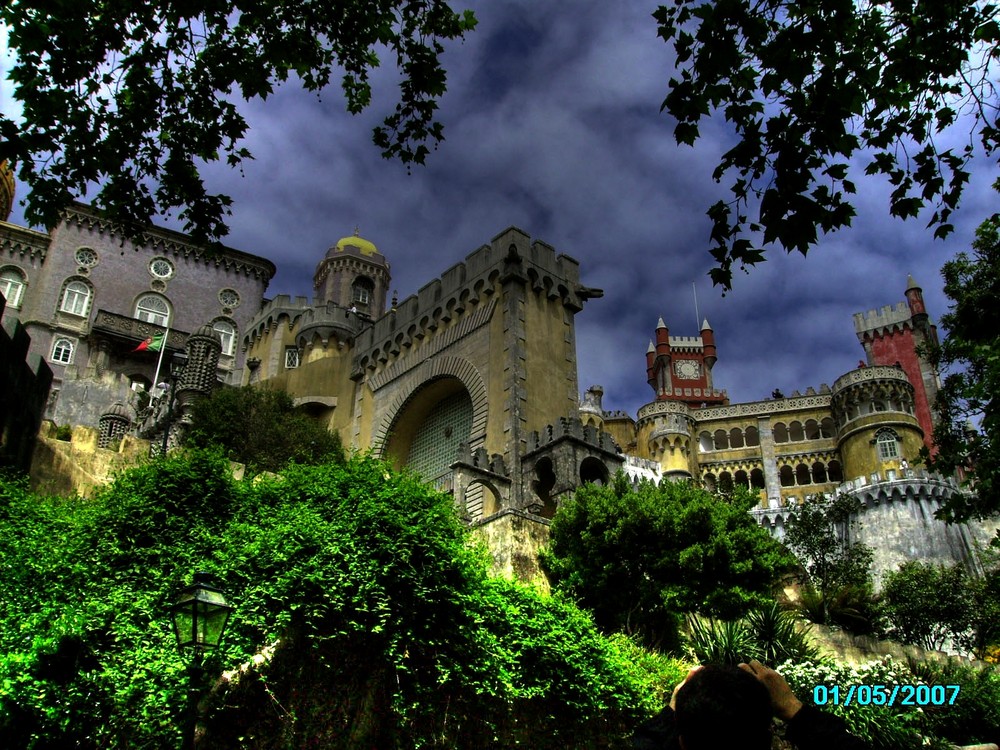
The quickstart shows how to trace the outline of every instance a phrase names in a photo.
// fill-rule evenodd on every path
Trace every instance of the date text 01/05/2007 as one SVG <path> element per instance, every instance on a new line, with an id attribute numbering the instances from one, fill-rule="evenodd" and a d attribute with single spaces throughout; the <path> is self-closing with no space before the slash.
<path id="1" fill-rule="evenodd" d="M 904 706 L 953 705 L 960 691 L 960 685 L 897 684 L 897 685 L 867 684 L 840 686 L 815 685 L 812 692 L 813 701 L 817 706 L 832 705 L 871 705 Z"/>

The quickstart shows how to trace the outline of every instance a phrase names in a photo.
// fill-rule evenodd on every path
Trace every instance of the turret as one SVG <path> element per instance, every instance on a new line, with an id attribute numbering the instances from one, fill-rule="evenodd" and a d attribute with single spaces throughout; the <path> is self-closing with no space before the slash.
<path id="1" fill-rule="evenodd" d="M 907 284 L 907 288 L 905 293 L 910 311 L 913 317 L 922 316 L 926 318 L 927 314 L 922 295 L 922 290 L 915 281 L 912 275 L 908 275 Z"/>
<path id="2" fill-rule="evenodd" d="M 656 346 L 655 351 L 657 356 L 669 356 L 670 352 L 669 331 L 662 317 L 658 321 L 656 332 Z"/>
<path id="3" fill-rule="evenodd" d="M 717 360 L 717 352 L 714 337 L 714 332 L 707 319 L 703 320 L 700 332 L 703 344 L 705 365 L 709 370 L 713 367 Z"/>

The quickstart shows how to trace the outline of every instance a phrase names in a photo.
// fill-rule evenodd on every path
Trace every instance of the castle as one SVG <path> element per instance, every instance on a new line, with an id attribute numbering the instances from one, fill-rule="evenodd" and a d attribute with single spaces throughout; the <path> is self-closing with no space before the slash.
<path id="1" fill-rule="evenodd" d="M 88 206 L 70 206 L 59 226 L 47 234 L 0 222 L 0 292 L 6 299 L 4 326 L 21 325 L 31 338 L 31 350 L 51 367 L 53 385 L 45 416 L 58 423 L 118 425 L 118 434 L 137 423 L 140 398 L 161 380 L 161 358 L 137 349 L 144 340 L 166 331 L 166 356 L 186 348 L 209 352 L 197 381 L 268 385 L 289 391 L 298 406 L 340 434 L 346 447 L 369 449 L 454 495 L 457 506 L 487 536 L 501 570 L 528 577 L 559 501 L 583 482 L 605 482 L 620 468 L 635 480 L 696 480 L 713 489 L 740 484 L 759 493 L 756 520 L 781 536 L 788 505 L 809 495 L 849 492 L 863 500 L 861 539 L 877 547 L 876 568 L 882 572 L 907 559 L 962 560 L 974 566 L 973 542 L 989 539 L 991 529 L 938 523 L 932 513 L 943 499 L 961 491 L 954 479 L 932 476 L 915 464 L 921 448 L 930 444 L 937 376 L 918 345 L 937 340 L 918 286 L 909 278 L 903 303 L 854 316 L 866 359 L 825 387 L 734 405 L 711 378 L 718 355 L 714 332 L 706 320 L 696 336 L 673 336 L 661 319 L 646 353 L 646 377 L 654 396 L 636 415 L 604 411 L 598 386 L 579 396 L 574 317 L 602 291 L 581 285 L 578 262 L 516 228 L 505 230 L 403 301 L 387 300 L 391 277 L 388 257 L 356 233 L 337 242 L 318 260 L 311 297 L 263 296 L 276 267 L 264 258 L 228 248 L 209 253 L 178 233 L 154 227 L 128 238 Z M 168 428 L 154 419 L 146 434 Z"/>

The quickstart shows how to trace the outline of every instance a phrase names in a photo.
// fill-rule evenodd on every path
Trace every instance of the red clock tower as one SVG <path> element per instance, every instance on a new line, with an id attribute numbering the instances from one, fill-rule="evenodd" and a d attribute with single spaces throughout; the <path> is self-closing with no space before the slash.
<path id="1" fill-rule="evenodd" d="M 728 405 L 728 397 L 725 391 L 714 390 L 712 379 L 712 369 L 717 359 L 714 333 L 706 318 L 702 323 L 700 335 L 691 337 L 669 336 L 669 330 L 661 317 L 656 328 L 655 346 L 651 340 L 647 354 L 647 381 L 654 390 L 656 401 L 678 401 L 695 408 L 705 405 Z"/>

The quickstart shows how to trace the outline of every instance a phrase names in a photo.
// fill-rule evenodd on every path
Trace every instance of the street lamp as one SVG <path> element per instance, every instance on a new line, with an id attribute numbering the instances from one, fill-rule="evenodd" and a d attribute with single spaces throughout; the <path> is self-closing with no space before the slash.
<path id="1" fill-rule="evenodd" d="M 188 720 L 184 735 L 183 750 L 193 750 L 195 730 L 198 717 L 198 701 L 203 674 L 202 659 L 205 651 L 216 648 L 220 643 L 233 608 L 226 601 L 222 590 L 208 582 L 212 579 L 208 573 L 199 572 L 194 575 L 194 582 L 182 590 L 171 610 L 176 638 L 180 649 L 194 649 L 189 671 L 190 678 Z"/>

